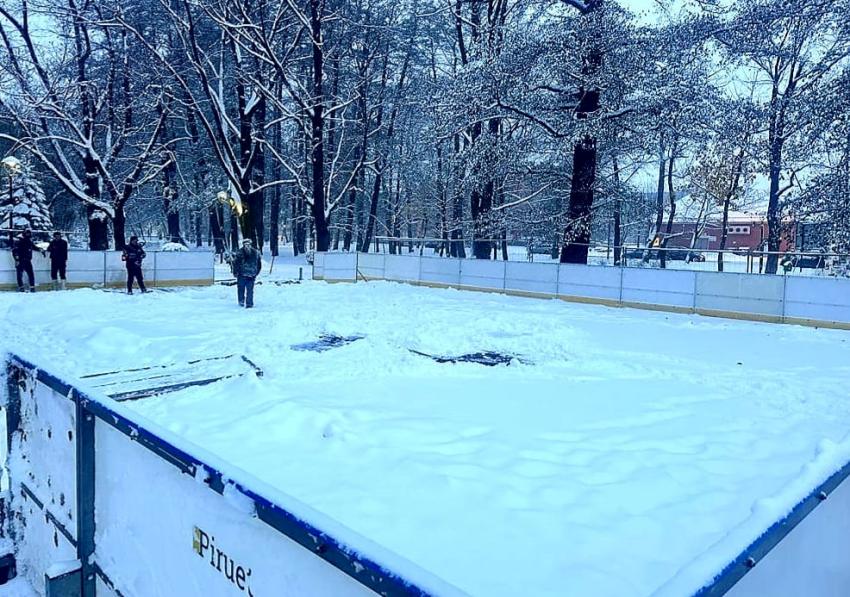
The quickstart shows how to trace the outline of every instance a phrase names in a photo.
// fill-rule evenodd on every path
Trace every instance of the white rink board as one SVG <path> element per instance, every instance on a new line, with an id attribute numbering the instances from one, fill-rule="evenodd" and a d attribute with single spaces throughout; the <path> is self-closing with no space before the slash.
<path id="1" fill-rule="evenodd" d="M 355 281 L 357 274 L 357 255 L 353 253 L 327 253 L 324 257 L 324 263 L 323 274 L 325 280 L 334 281 Z"/>
<path id="2" fill-rule="evenodd" d="M 66 537 L 47 518 L 47 512 L 63 526 L 72 537 L 76 537 L 76 478 L 75 407 L 73 402 L 28 375 L 25 387 L 20 390 L 20 427 L 8 463 L 11 474 L 12 510 L 22 515 L 24 524 L 13 523 L 20 540 L 16 556 L 18 568 L 23 571 L 30 584 L 44 592 L 44 575 L 54 563 L 76 559 L 76 550 Z M 30 492 L 35 496 L 41 506 L 31 497 Z"/>
<path id="3" fill-rule="evenodd" d="M 638 268 L 625 268 L 623 272 L 622 287 L 622 301 L 689 308 L 694 307 L 695 272 L 657 270 Z"/>
<path id="4" fill-rule="evenodd" d="M 566 264 L 560 264 L 559 271 L 558 295 L 562 296 L 612 300 L 617 301 L 620 297 L 621 270 L 617 268 L 591 267 L 582 265 Z"/>
<path id="5" fill-rule="evenodd" d="M 427 283 L 431 283 L 449 285 L 455 286 L 460 284 L 461 259 L 443 258 L 421 257 L 421 270 L 420 281 Z"/>
<path id="6" fill-rule="evenodd" d="M 558 291 L 558 267 L 550 264 L 544 264 L 524 262 L 507 262 L 506 267 L 504 286 L 506 290 L 512 290 L 543 294 L 554 296 Z"/>
<path id="7" fill-rule="evenodd" d="M 312 279 L 316 280 L 320 280 L 324 279 L 324 266 L 326 253 L 320 252 L 314 252 L 313 271 Z"/>
<path id="8" fill-rule="evenodd" d="M 850 594 L 850 480 L 845 479 L 827 498 L 811 512 L 734 586 L 725 594 L 729 597 L 797 597 L 806 596 L 829 597 L 845 597 Z"/>
<path id="9" fill-rule="evenodd" d="M 826 321 L 850 321 L 850 280 L 845 279 L 801 277 L 786 277 L 785 304 L 785 315 L 792 318 L 811 319 Z"/>
<path id="10" fill-rule="evenodd" d="M 479 288 L 495 289 L 499 290 L 504 289 L 505 279 L 505 262 L 501 261 L 477 260 L 462 260 L 460 266 L 460 284 L 464 286 Z"/>
<path id="11" fill-rule="evenodd" d="M 570 300 L 584 300 L 635 306 L 642 305 L 748 318 L 815 324 L 819 322 L 845 325 L 850 324 L 850 279 L 765 275 L 626 267 L 605 267 L 574 264 L 536 263 L 362 253 L 356 255 L 356 269 L 367 279 L 464 287 L 547 296 L 555 295 Z M 322 279 L 326 260 L 325 254 L 317 253 L 314 278 Z"/>
<path id="12" fill-rule="evenodd" d="M 359 274 L 367 278 L 382 279 L 385 277 L 385 255 L 380 253 L 359 253 L 357 257 Z"/>
<path id="13" fill-rule="evenodd" d="M 395 281 L 416 282 L 419 278 L 420 264 L 421 258 L 417 256 L 385 255 L 385 256 L 385 276 L 387 280 Z"/>
<path id="14" fill-rule="evenodd" d="M 772 316 L 782 316 L 784 308 L 784 278 L 779 276 L 724 273 L 697 272 L 697 292 L 695 306 L 699 309 L 745 313 Z"/>
<path id="15" fill-rule="evenodd" d="M 45 582 L 45 574 L 53 564 L 76 560 L 76 549 L 62 533 L 58 532 L 52 523 L 48 521 L 43 510 L 28 496 L 24 498 L 18 491 L 11 507 L 23 517 L 24 525 L 16 525 L 18 532 L 16 543 L 16 562 L 19 574 L 23 575 L 31 586 L 42 595 L 46 593 Z M 0 596 L 4 589 L 0 586 Z"/>
<path id="16" fill-rule="evenodd" d="M 249 587 L 253 595 L 332 595 L 336 597 L 376 595 L 368 589 L 309 551 L 255 518 L 249 506 L 242 505 L 243 498 L 226 499 L 211 490 L 204 483 L 180 471 L 99 419 L 96 423 L 96 561 L 121 594 L 131 597 L 155 595 L 179 595 L 183 597 L 209 597 L 215 595 L 248 595 Z M 220 550 L 227 558 L 217 556 Z"/>

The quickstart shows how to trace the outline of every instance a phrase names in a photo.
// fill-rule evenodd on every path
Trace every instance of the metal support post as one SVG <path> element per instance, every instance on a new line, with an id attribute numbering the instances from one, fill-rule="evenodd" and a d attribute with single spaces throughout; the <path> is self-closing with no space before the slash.
<path id="1" fill-rule="evenodd" d="M 76 473 L 77 489 L 77 556 L 81 564 L 81 597 L 95 597 L 96 579 L 93 558 L 95 547 L 95 417 L 85 407 L 86 399 L 76 396 L 76 451 L 77 469 Z"/>

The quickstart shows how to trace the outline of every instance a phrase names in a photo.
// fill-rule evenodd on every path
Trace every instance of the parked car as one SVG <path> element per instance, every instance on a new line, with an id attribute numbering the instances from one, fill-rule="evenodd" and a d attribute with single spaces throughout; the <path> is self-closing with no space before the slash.
<path id="1" fill-rule="evenodd" d="M 623 248 L 623 257 L 627 259 L 634 260 L 642 260 L 645 254 L 648 250 L 650 254 L 649 254 L 648 258 L 653 258 L 657 252 L 650 249 L 645 248 L 641 247 L 642 248 Z"/>
<path id="2" fill-rule="evenodd" d="M 812 253 L 803 254 L 795 256 L 794 266 L 803 269 L 825 269 L 826 261 L 822 251 L 817 250 Z"/>
<path id="3" fill-rule="evenodd" d="M 667 260 L 685 261 L 689 263 L 692 262 L 705 262 L 705 256 L 699 252 L 686 249 L 673 249 L 666 252 Z"/>

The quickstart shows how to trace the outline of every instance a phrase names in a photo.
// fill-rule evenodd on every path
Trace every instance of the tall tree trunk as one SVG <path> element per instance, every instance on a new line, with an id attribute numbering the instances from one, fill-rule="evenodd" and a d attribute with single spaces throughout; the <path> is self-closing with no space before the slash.
<path id="1" fill-rule="evenodd" d="M 240 218 L 231 209 L 230 216 L 230 243 L 231 251 L 236 251 L 239 246 L 239 240 Z"/>
<path id="2" fill-rule="evenodd" d="M 613 172 L 615 187 L 615 196 L 613 216 L 613 221 L 614 233 L 613 237 L 614 251 L 614 265 L 621 265 L 622 249 L 621 214 L 622 207 L 621 196 L 621 189 L 620 172 L 616 154 L 613 159 Z"/>
<path id="3" fill-rule="evenodd" d="M 181 227 L 180 222 L 180 214 L 176 207 L 176 201 L 179 195 L 176 166 L 175 162 L 166 156 L 167 163 L 163 169 L 163 208 L 166 215 L 167 232 L 168 242 L 175 243 L 182 243 Z"/>
<path id="4" fill-rule="evenodd" d="M 591 229 L 591 212 L 594 195 L 594 188 L 596 173 L 596 140 L 588 135 L 574 147 L 573 171 L 568 212 L 568 221 L 565 227 L 562 251 L 560 257 L 560 263 L 586 264 L 588 255 Z"/>
<path id="5" fill-rule="evenodd" d="M 126 245 L 126 234 L 125 230 L 126 226 L 126 220 L 124 208 L 124 204 L 118 201 L 115 205 L 114 217 L 112 221 L 115 244 L 115 250 L 123 250 Z"/>
<path id="6" fill-rule="evenodd" d="M 201 247 L 203 243 L 203 238 L 202 217 L 200 211 L 195 211 L 193 215 L 195 236 L 195 247 Z"/>
<path id="7" fill-rule="evenodd" d="M 782 157 L 783 146 L 780 139 L 771 139 L 770 148 L 769 177 L 769 198 L 767 218 L 768 232 L 768 247 L 769 254 L 766 261 L 765 274 L 776 274 L 778 270 L 779 252 L 781 245 L 781 220 L 779 207 Z"/>
<path id="8" fill-rule="evenodd" d="M 666 167 L 666 152 L 663 143 L 660 148 L 659 155 L 656 200 L 656 209 L 655 232 L 657 238 L 661 235 L 663 225 L 664 207 L 664 199 L 665 191 L 664 191 Z M 654 239 L 650 238 L 648 241 L 648 246 L 652 246 Z"/>
<path id="9" fill-rule="evenodd" d="M 574 146 L 573 157 L 573 165 L 567 222 L 565 227 L 560 262 L 565 263 L 587 264 L 591 234 L 591 221 L 596 177 L 597 141 L 592 135 L 588 134 Z M 578 105 L 575 110 L 575 117 L 579 120 L 585 120 L 600 109 L 600 90 L 596 88 L 587 89 L 581 88 Z M 582 73 L 590 78 L 602 67 L 603 56 L 602 51 L 596 47 L 591 47 L 585 57 Z M 594 11 L 603 5 L 601 0 L 588 4 L 584 11 L 584 15 Z"/>
<path id="10" fill-rule="evenodd" d="M 670 207 L 664 237 L 662 243 L 662 247 L 666 249 L 668 241 L 672 233 L 672 227 L 676 212 L 676 197 L 673 184 L 673 175 L 675 159 L 675 147 L 674 147 L 669 158 L 667 173 L 667 180 L 669 200 Z M 667 251 L 661 251 L 661 267 L 666 269 L 667 255 Z"/>
<path id="11" fill-rule="evenodd" d="M 348 202 L 346 206 L 344 227 L 343 232 L 343 247 L 344 251 L 350 251 L 352 242 L 353 232 L 355 224 L 355 213 L 357 201 L 357 191 L 358 185 L 353 185 L 349 192 Z M 357 175 L 361 178 L 361 173 Z M 359 159 L 358 155 L 355 159 Z"/>
<path id="12" fill-rule="evenodd" d="M 89 249 L 97 251 L 109 250 L 109 217 L 106 213 L 88 203 L 86 207 L 89 236 Z M 83 160 L 85 175 L 85 187 L 86 195 L 94 200 L 100 200 L 100 181 L 95 162 L 92 158 L 86 157 Z"/>
<path id="13" fill-rule="evenodd" d="M 721 237 L 717 262 L 719 272 L 724 271 L 723 251 L 725 250 L 728 236 L 728 222 L 730 207 L 733 199 L 737 196 L 741 178 L 744 170 L 745 151 L 743 146 L 750 138 L 748 133 L 741 148 L 736 157 L 735 168 L 730 186 L 727 190 L 723 199 L 723 209 Z"/>
<path id="14" fill-rule="evenodd" d="M 721 237 L 717 262 L 718 272 L 724 272 L 724 261 L 723 257 L 726 246 L 728 235 L 728 224 L 730 205 L 731 195 L 727 195 L 723 204 L 723 211 L 721 229 Z"/>
<path id="15" fill-rule="evenodd" d="M 312 207 L 313 222 L 316 239 L 316 250 L 322 252 L 327 251 L 330 246 L 330 237 L 325 210 L 326 209 L 324 159 L 324 101 L 323 83 L 324 71 L 324 44 L 322 30 L 325 4 L 323 0 L 309 0 L 313 75 L 312 80 L 312 101 L 314 105 L 310 111 L 311 131 Z"/>
<path id="16" fill-rule="evenodd" d="M 252 173 L 252 185 L 255 190 L 251 193 L 249 201 L 250 206 L 253 210 L 252 225 L 252 230 L 254 245 L 262 253 L 264 248 L 265 238 L 265 191 L 261 188 L 265 183 L 266 169 L 265 146 L 261 143 L 257 143 L 255 149 L 255 161 Z M 258 103 L 254 115 L 254 129 L 260 131 L 265 130 L 266 112 L 266 101 L 261 99 Z"/>
<path id="17" fill-rule="evenodd" d="M 459 168 L 455 168 L 455 183 L 453 188 L 452 211 L 450 253 L 451 257 L 460 258 L 466 258 L 466 254 L 463 233 L 463 198 Z M 462 149 L 461 144 L 461 138 L 459 134 L 454 134 L 454 152 L 457 159 Z"/>
<path id="18" fill-rule="evenodd" d="M 363 238 L 360 251 L 365 253 L 369 251 L 370 244 L 375 230 L 377 226 L 377 213 L 381 187 L 383 182 L 384 162 L 380 157 L 375 172 L 372 191 L 370 201 L 369 213 Z"/>
<path id="19" fill-rule="evenodd" d="M 269 235 L 270 251 L 272 256 L 277 256 L 279 252 L 280 220 L 280 200 L 281 190 L 279 185 L 275 185 L 273 189 L 270 203 L 269 226 Z M 274 174 L 276 179 L 279 179 L 279 172 Z"/>

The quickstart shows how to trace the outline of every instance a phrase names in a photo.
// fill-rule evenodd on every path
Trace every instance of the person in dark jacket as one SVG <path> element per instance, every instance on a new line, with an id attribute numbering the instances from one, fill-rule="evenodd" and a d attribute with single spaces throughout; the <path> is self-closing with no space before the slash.
<path id="1" fill-rule="evenodd" d="M 35 292 L 34 273 L 32 263 L 33 251 L 39 251 L 38 247 L 32 242 L 32 234 L 30 230 L 25 230 L 20 238 L 17 239 L 12 250 L 12 254 L 15 261 L 17 284 L 20 292 L 25 292 L 28 290 Z M 28 283 L 28 287 L 23 286 L 23 274 L 27 273 Z"/>
<path id="2" fill-rule="evenodd" d="M 261 272 L 262 262 L 260 252 L 253 248 L 251 239 L 244 239 L 242 248 L 234 254 L 231 265 L 233 272 L 237 279 L 237 294 L 239 305 L 248 308 L 253 308 L 253 302 L 254 285 L 257 275 Z"/>
<path id="3" fill-rule="evenodd" d="M 142 262 L 146 256 L 146 254 L 137 236 L 132 235 L 129 243 L 125 248 L 122 255 L 122 260 L 125 261 L 127 270 L 127 294 L 133 294 L 133 279 L 137 281 L 141 292 L 145 293 L 146 289 L 144 284 L 142 272 Z"/>
<path id="4" fill-rule="evenodd" d="M 66 286 L 66 268 L 68 256 L 68 243 L 62 237 L 60 232 L 54 232 L 53 237 L 47 248 L 51 263 L 51 278 L 53 282 L 53 289 L 56 290 L 60 289 L 65 290 Z"/>

